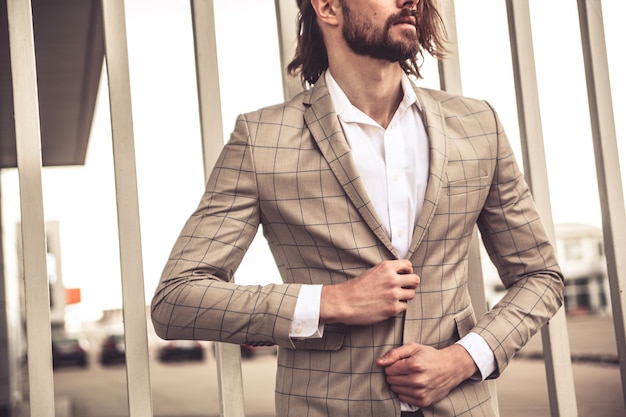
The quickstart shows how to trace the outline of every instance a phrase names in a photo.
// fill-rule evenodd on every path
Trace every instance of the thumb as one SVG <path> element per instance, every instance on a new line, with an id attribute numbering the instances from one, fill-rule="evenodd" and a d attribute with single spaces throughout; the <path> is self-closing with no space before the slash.
<path id="1" fill-rule="evenodd" d="M 400 360 L 410 357 L 416 350 L 420 346 L 414 343 L 406 344 L 388 351 L 382 356 L 376 359 L 376 364 L 379 366 L 386 367 L 391 365 Z"/>

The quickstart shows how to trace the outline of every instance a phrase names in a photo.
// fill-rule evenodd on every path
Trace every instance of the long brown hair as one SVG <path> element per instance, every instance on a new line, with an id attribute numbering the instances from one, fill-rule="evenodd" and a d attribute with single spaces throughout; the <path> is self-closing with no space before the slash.
<path id="1" fill-rule="evenodd" d="M 317 16 L 309 0 L 297 0 L 299 8 L 297 31 L 297 45 L 294 57 L 287 67 L 288 72 L 294 76 L 300 74 L 303 86 L 313 85 L 328 67 L 328 57 L 322 34 L 317 22 Z M 418 78 L 422 78 L 420 70 L 423 60 L 424 50 L 437 59 L 445 57 L 446 33 L 442 18 L 435 5 L 436 0 L 420 0 L 417 5 L 417 26 L 419 49 L 417 55 L 399 63 L 405 72 Z"/>

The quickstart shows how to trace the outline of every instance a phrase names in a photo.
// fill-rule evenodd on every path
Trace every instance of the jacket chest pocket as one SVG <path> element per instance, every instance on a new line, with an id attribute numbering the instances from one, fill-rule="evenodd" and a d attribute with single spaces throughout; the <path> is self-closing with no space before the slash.
<path id="1" fill-rule="evenodd" d="M 457 179 L 449 181 L 446 187 L 447 195 L 452 196 L 463 194 L 469 194 L 484 190 L 489 188 L 491 184 L 491 179 L 486 174 L 478 177 Z"/>
<path id="2" fill-rule="evenodd" d="M 488 167 L 481 160 L 452 160 L 448 161 L 443 189 L 439 199 L 438 208 L 440 213 L 459 217 L 459 221 L 471 222 L 477 218 L 484 204 L 489 192 L 492 181 L 492 175 L 489 174 Z"/>
<path id="3" fill-rule="evenodd" d="M 487 185 L 488 177 L 480 177 L 450 182 L 444 186 L 438 202 L 435 221 L 431 224 L 431 228 L 437 224 L 445 229 L 443 232 L 448 239 L 457 239 L 470 234 L 483 208 L 491 186 Z"/>

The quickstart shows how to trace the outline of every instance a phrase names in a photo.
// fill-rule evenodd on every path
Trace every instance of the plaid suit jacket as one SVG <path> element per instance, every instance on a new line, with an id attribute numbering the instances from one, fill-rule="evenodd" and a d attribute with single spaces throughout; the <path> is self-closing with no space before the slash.
<path id="1" fill-rule="evenodd" d="M 220 155 L 197 210 L 188 220 L 173 248 L 152 301 L 152 318 L 158 336 L 168 339 L 194 339 L 253 344 L 273 343 L 279 345 L 276 393 L 277 416 L 357 416 L 388 417 L 400 415 L 400 402 L 385 382 L 383 370 L 375 365 L 375 358 L 409 340 L 442 349 L 472 331 L 481 335 L 491 347 L 497 362 L 496 377 L 531 336 L 555 313 L 562 301 L 563 282 L 555 256 L 497 116 L 487 103 L 438 91 L 415 88 L 430 143 L 430 171 L 423 211 L 417 222 L 408 257 L 422 280 L 406 313 L 372 326 L 327 325 L 321 339 L 295 340 L 289 337 L 289 329 L 301 284 L 334 284 L 353 278 L 379 262 L 397 257 L 363 187 L 322 76 L 313 88 L 282 104 L 239 116 L 233 134 Z M 468 249 L 476 225 L 508 291 L 500 303 L 482 317 L 475 318 L 468 291 Z M 284 283 L 265 286 L 241 286 L 233 283 L 234 274 L 260 224 Z M 491 416 L 493 412 L 485 383 L 467 380 L 440 402 L 423 410 L 426 416 Z"/>

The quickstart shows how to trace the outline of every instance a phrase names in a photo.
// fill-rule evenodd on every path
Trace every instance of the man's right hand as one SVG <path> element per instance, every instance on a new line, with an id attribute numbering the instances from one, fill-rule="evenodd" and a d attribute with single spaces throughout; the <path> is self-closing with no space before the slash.
<path id="1" fill-rule="evenodd" d="M 413 273 L 412 266 L 409 260 L 393 260 L 391 261 L 384 261 L 371 268 L 359 276 L 339 284 L 325 285 L 322 289 L 320 309 L 320 323 L 341 323 L 351 325 L 369 325 L 381 322 L 406 310 L 408 305 L 407 301 L 415 298 L 415 290 L 421 279 Z"/>

